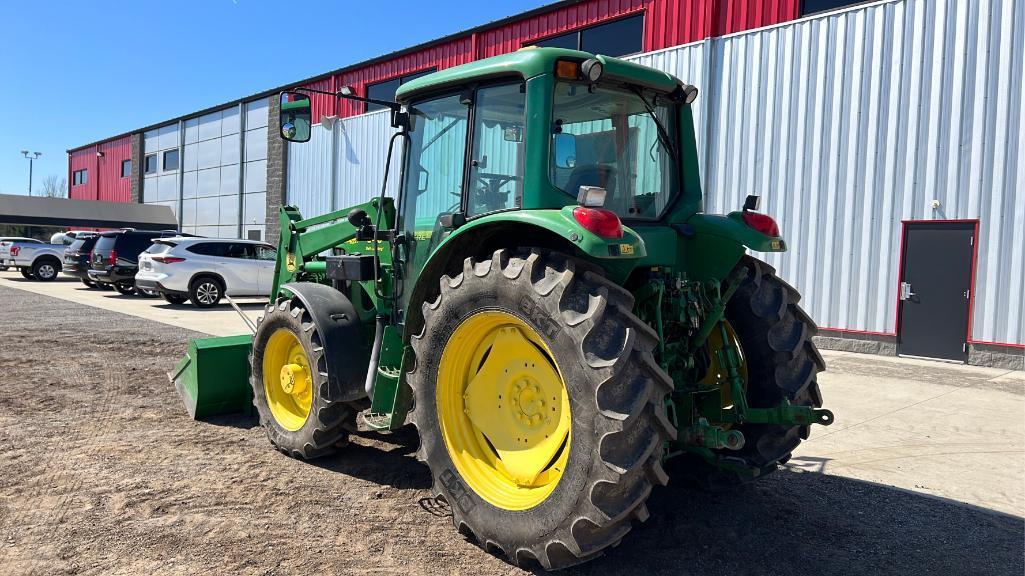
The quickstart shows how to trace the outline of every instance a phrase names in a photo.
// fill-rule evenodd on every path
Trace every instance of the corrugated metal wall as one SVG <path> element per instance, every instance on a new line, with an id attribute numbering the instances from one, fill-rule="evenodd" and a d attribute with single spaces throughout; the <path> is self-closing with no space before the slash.
<path id="1" fill-rule="evenodd" d="M 793 251 L 768 258 L 805 296 L 804 305 L 822 326 L 892 334 L 895 329 L 901 221 L 915 219 L 980 219 L 979 264 L 976 277 L 972 340 L 1025 344 L 1022 298 L 1025 293 L 1025 142 L 1021 122 L 1025 6 L 1010 0 L 906 0 L 887 2 L 710 41 L 716 73 L 704 96 L 716 104 L 707 127 L 710 137 L 703 170 L 709 212 L 723 212 L 739 207 L 747 193 L 763 193 L 764 210 L 777 217 Z"/>
<path id="2" fill-rule="evenodd" d="M 330 130 L 321 125 L 314 126 L 310 142 L 303 144 L 289 144 L 288 156 L 287 203 L 298 206 L 304 216 L 309 217 L 366 201 L 380 193 L 388 141 L 394 131 L 390 125 L 390 114 L 387 110 L 336 120 Z M 397 149 L 389 179 L 389 194 L 393 196 L 398 188 L 399 165 Z M 332 164 L 331 157 L 338 158 L 338 162 Z"/>
<path id="3" fill-rule="evenodd" d="M 726 212 L 739 208 L 748 193 L 763 194 L 763 209 L 777 218 L 793 250 L 767 259 L 804 294 L 804 305 L 821 326 L 837 329 L 892 334 L 895 329 L 901 221 L 912 219 L 980 219 L 980 232 L 971 339 L 975 341 L 1025 344 L 1025 191 L 1025 136 L 1022 79 L 1025 74 L 1025 7 L 1012 0 L 892 0 L 635 57 L 636 61 L 669 71 L 703 90 L 696 114 L 707 211 Z M 346 157 L 335 169 L 367 184 L 336 192 L 336 208 L 367 199 L 379 185 L 388 128 L 385 113 L 345 120 L 351 138 Z M 290 146 L 289 195 L 298 202 L 315 203 L 317 170 L 292 170 L 292 164 L 315 152 Z"/>
<path id="4" fill-rule="evenodd" d="M 76 199 L 121 202 L 129 202 L 131 193 L 130 178 L 122 178 L 121 173 L 122 162 L 131 159 L 131 136 L 125 136 L 120 138 L 103 142 L 77 150 L 69 154 L 68 186 L 69 198 Z M 74 186 L 72 177 L 73 171 L 87 169 L 87 180 L 85 184 Z"/>

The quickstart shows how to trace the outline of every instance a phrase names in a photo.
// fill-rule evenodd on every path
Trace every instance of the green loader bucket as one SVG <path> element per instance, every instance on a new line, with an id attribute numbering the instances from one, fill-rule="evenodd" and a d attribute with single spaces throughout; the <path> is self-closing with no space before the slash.
<path id="1" fill-rule="evenodd" d="M 189 343 L 187 354 L 168 375 L 184 401 L 191 418 L 199 419 L 222 414 L 241 412 L 251 413 L 253 407 L 251 387 L 249 383 L 249 356 L 252 346 L 252 335 L 192 339 Z"/>

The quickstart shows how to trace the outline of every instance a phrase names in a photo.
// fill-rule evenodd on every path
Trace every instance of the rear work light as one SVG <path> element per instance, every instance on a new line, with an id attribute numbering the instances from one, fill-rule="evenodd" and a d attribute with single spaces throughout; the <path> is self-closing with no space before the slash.
<path id="1" fill-rule="evenodd" d="M 150 256 L 151 260 L 161 263 L 166 264 L 183 262 L 187 259 L 181 257 L 167 256 Z"/>
<path id="2" fill-rule="evenodd" d="M 573 209 L 574 218 L 582 227 L 599 236 L 605 238 L 623 238 L 623 230 L 621 222 L 619 218 L 614 212 L 605 209 L 584 207 L 579 206 Z"/>
<path id="3" fill-rule="evenodd" d="M 743 211 L 742 217 L 745 223 L 750 227 L 768 236 L 779 237 L 779 227 L 773 218 L 765 214 L 747 211 Z"/>

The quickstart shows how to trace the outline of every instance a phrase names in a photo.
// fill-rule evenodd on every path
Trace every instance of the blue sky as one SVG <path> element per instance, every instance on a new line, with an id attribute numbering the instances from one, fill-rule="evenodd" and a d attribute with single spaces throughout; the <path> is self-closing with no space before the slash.
<path id="1" fill-rule="evenodd" d="M 151 1 L 20 1 L 9 11 L 0 40 L 0 110 L 4 110 L 4 128 L 0 133 L 0 193 L 27 194 L 29 165 L 19 150 L 41 151 L 44 155 L 35 162 L 33 189 L 40 194 L 42 178 L 50 174 L 66 175 L 67 149 L 387 53 L 550 3 L 552 0 L 504 0 L 497 2 L 444 0 L 336 2 L 324 1 L 205 0 Z M 14 0 L 3 0 L 0 5 L 13 6 Z"/>

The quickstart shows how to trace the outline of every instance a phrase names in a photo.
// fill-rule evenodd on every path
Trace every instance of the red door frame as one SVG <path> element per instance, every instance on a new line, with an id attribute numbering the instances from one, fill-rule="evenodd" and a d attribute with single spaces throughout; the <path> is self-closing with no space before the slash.
<path id="1" fill-rule="evenodd" d="M 901 221 L 900 255 L 897 274 L 898 278 L 896 294 L 896 308 L 894 333 L 899 344 L 900 338 L 900 311 L 901 307 L 900 292 L 900 287 L 903 280 L 903 272 L 905 260 L 905 244 L 908 224 L 943 223 L 969 223 L 974 224 L 969 293 L 967 330 L 965 337 L 967 343 L 984 343 L 972 340 L 972 334 L 974 301 L 976 293 L 975 288 L 978 258 L 980 219 L 914 219 Z"/>

